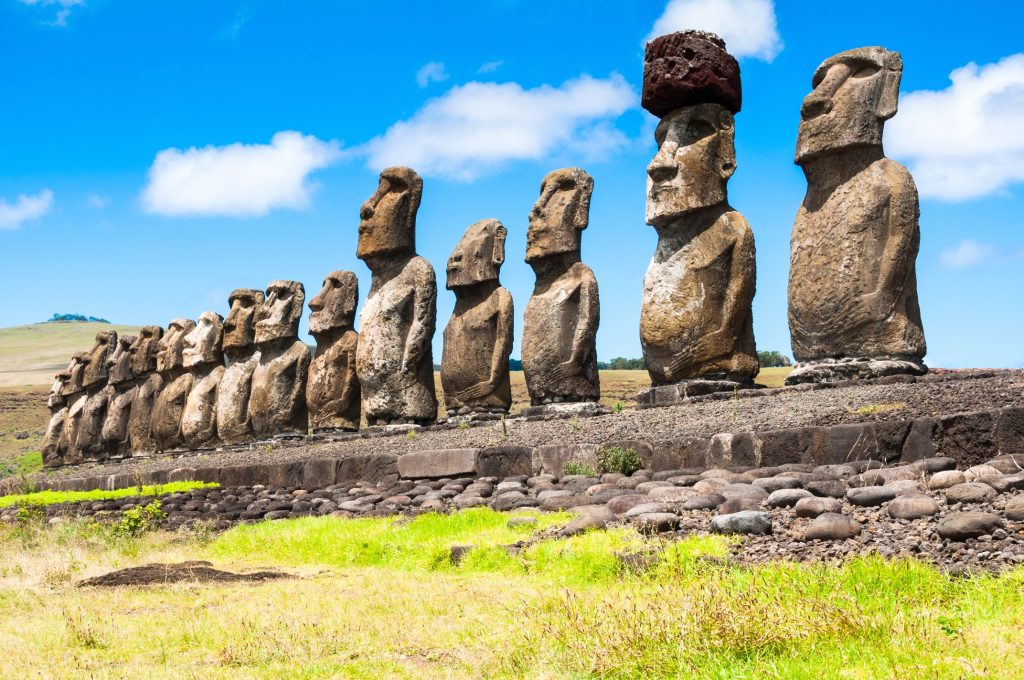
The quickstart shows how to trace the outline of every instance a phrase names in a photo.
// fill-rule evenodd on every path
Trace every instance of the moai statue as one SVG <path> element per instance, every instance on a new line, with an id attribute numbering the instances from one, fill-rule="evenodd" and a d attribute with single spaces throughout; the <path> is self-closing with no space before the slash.
<path id="1" fill-rule="evenodd" d="M 107 408 L 101 434 L 102 446 L 106 456 L 124 456 L 129 450 L 129 423 L 133 402 L 138 388 L 132 368 L 132 356 L 130 349 L 137 339 L 135 336 L 120 336 L 115 349 L 108 360 L 108 381 L 105 389 Z"/>
<path id="2" fill-rule="evenodd" d="M 184 366 L 185 337 L 197 326 L 194 321 L 181 318 L 171 320 L 165 334 L 158 343 L 157 368 L 162 384 L 153 404 L 152 415 L 152 433 L 158 452 L 180 449 L 184 443 L 181 430 L 182 416 L 187 398 L 191 390 L 194 377 Z"/>
<path id="3" fill-rule="evenodd" d="M 658 232 L 658 245 L 645 276 L 640 326 L 641 344 L 653 387 L 682 383 L 687 396 L 750 385 L 759 368 L 753 333 L 751 304 L 755 291 L 755 251 L 753 234 L 745 218 L 728 204 L 727 183 L 737 167 L 734 146 L 734 114 L 739 111 L 741 99 L 739 66 L 719 37 L 705 32 L 685 31 L 657 37 L 646 46 L 642 105 L 661 120 L 654 134 L 659 148 L 647 171 L 646 222 Z"/>
<path id="4" fill-rule="evenodd" d="M 63 455 L 60 449 L 60 440 L 68 410 L 66 397 L 64 395 L 65 386 L 71 376 L 70 370 L 66 370 L 54 375 L 54 383 L 49 393 L 47 403 L 51 416 L 46 430 L 41 449 L 44 467 L 58 467 L 63 464 Z"/>
<path id="5" fill-rule="evenodd" d="M 248 410 L 255 436 L 261 438 L 282 434 L 304 435 L 308 433 L 308 415 L 305 393 L 311 354 L 308 346 L 298 338 L 298 325 L 303 311 L 304 289 L 301 283 L 290 281 L 273 281 L 267 288 L 265 302 L 259 306 L 256 321 L 256 342 L 260 357 L 253 374 Z"/>
<path id="6" fill-rule="evenodd" d="M 184 339 L 183 366 L 193 375 L 193 382 L 182 413 L 181 430 L 185 445 L 192 450 L 211 447 L 217 442 L 216 419 L 217 393 L 225 370 L 222 348 L 223 318 L 215 312 L 208 311 L 201 314 L 194 329 Z"/>
<path id="7" fill-rule="evenodd" d="M 924 374 L 926 346 L 918 304 L 915 263 L 920 240 L 918 195 L 913 179 L 904 166 L 884 156 L 882 142 L 883 123 L 896 113 L 902 69 L 901 55 L 879 47 L 868 47 L 843 52 L 823 61 L 814 74 L 811 93 L 803 100 L 795 160 L 803 169 L 809 185 L 792 230 L 789 284 L 789 321 L 793 350 L 799 364 L 786 383 L 823 382 L 897 374 Z"/>
<path id="8" fill-rule="evenodd" d="M 264 302 L 265 296 L 263 290 L 249 289 L 237 289 L 229 295 L 230 310 L 224 322 L 223 347 L 228 363 L 220 382 L 217 398 L 216 424 L 218 437 L 222 443 L 229 444 L 243 443 L 252 439 L 252 427 L 248 409 L 253 374 L 260 359 L 255 342 L 255 319 L 260 306 Z"/>
<path id="9" fill-rule="evenodd" d="M 118 345 L 118 337 L 116 331 L 102 331 L 96 334 L 94 346 L 89 354 L 89 361 L 83 372 L 83 386 L 86 390 L 87 396 L 78 430 L 77 447 L 86 460 L 96 460 L 104 456 L 102 437 L 102 430 L 106 415 L 108 394 L 105 389 L 107 384 L 109 359 Z"/>
<path id="10" fill-rule="evenodd" d="M 580 259 L 582 231 L 588 226 L 593 179 L 579 167 L 553 171 L 545 177 L 541 186 L 541 195 L 530 212 L 526 259 L 536 274 L 535 288 L 525 310 L 522 351 L 523 369 L 532 404 L 537 405 L 564 402 L 596 402 L 600 396 L 596 349 L 596 334 L 599 323 L 599 302 L 597 281 L 593 273 Z"/>
<path id="11" fill-rule="evenodd" d="M 470 226 L 448 260 L 446 288 L 455 292 L 456 305 L 444 333 L 444 346 L 441 369 L 441 378 L 448 415 L 453 416 L 477 412 L 506 413 L 512 404 L 509 370 L 509 357 L 513 343 L 513 301 L 509 292 L 499 284 L 499 272 L 504 259 L 507 230 L 497 219 L 485 219 Z"/>
<path id="12" fill-rule="evenodd" d="M 306 396 L 313 432 L 336 430 L 353 431 L 360 429 L 360 388 L 356 372 L 356 356 L 359 336 L 353 329 L 358 297 L 358 281 L 354 273 L 347 271 L 335 271 L 328 275 L 321 290 L 309 303 L 310 310 L 309 331 L 317 340 L 316 352 L 311 364 Z"/>
<path id="13" fill-rule="evenodd" d="M 163 328 L 155 325 L 142 327 L 139 335 L 129 347 L 129 353 L 131 357 L 131 370 L 136 389 L 131 405 L 128 426 L 129 448 L 132 455 L 151 453 L 156 450 L 156 443 L 152 433 L 153 414 L 156 398 L 163 385 L 163 377 L 156 371 L 159 346 L 164 334 Z"/>
<path id="14" fill-rule="evenodd" d="M 64 385 L 62 395 L 67 404 L 67 412 L 58 445 L 58 454 L 64 465 L 81 463 L 83 456 L 78 448 L 79 432 L 87 397 L 83 384 L 83 375 L 90 358 L 89 352 L 78 352 L 73 355 L 67 371 L 69 376 Z"/>
<path id="15" fill-rule="evenodd" d="M 431 343 L 436 321 L 436 278 L 431 264 L 415 252 L 415 223 L 423 188 L 422 180 L 415 171 L 404 167 L 391 167 L 381 171 L 378 189 L 361 207 L 357 257 L 365 262 L 372 274 L 370 292 L 360 316 L 361 328 L 356 357 L 356 368 L 362 396 L 362 410 L 368 425 L 409 424 L 427 424 L 437 421 L 437 411 Z"/>

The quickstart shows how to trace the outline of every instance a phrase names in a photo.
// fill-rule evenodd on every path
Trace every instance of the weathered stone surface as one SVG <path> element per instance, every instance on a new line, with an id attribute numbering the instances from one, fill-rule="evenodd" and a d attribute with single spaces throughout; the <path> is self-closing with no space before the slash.
<path id="1" fill-rule="evenodd" d="M 150 325 L 142 328 L 135 341 L 130 345 L 131 367 L 137 389 L 132 402 L 128 426 L 130 448 L 133 453 L 143 453 L 155 451 L 156 445 L 152 432 L 152 416 L 156 398 L 163 385 L 163 377 L 156 372 L 157 358 L 164 332 L 161 326 Z"/>
<path id="2" fill-rule="evenodd" d="M 157 368 L 160 378 L 160 386 L 154 401 L 152 411 L 152 434 L 157 451 L 175 450 L 182 447 L 181 420 L 187 398 L 193 384 L 193 375 L 184 368 L 185 337 L 195 328 L 195 321 L 179 318 L 171 321 L 166 332 L 158 343 Z"/>
<path id="3" fill-rule="evenodd" d="M 60 448 L 60 442 L 65 420 L 67 413 L 67 400 L 63 393 L 65 385 L 70 378 L 70 371 L 65 370 L 55 375 L 53 384 L 49 393 L 47 403 L 50 413 L 50 417 L 41 447 L 41 451 L 44 467 L 58 467 L 63 464 L 63 453 Z"/>
<path id="4" fill-rule="evenodd" d="M 265 301 L 258 307 L 255 319 L 256 343 L 259 354 L 259 362 L 252 375 L 248 412 L 255 437 L 267 437 L 282 434 L 308 434 L 308 414 L 305 392 L 311 358 L 310 348 L 298 338 L 298 324 L 303 312 L 305 293 L 303 284 L 293 281 L 274 281 L 267 287 Z"/>
<path id="5" fill-rule="evenodd" d="M 739 112 L 742 102 L 740 71 L 738 61 L 727 52 L 724 41 L 716 35 L 701 31 L 688 30 L 660 36 L 646 43 L 641 106 L 660 118 L 680 107 L 709 102 L 717 103 L 733 113 Z"/>
<path id="6" fill-rule="evenodd" d="M 896 519 L 917 519 L 939 513 L 939 504 L 931 497 L 924 494 L 907 494 L 899 496 L 891 501 L 886 508 L 890 516 Z"/>
<path id="7" fill-rule="evenodd" d="M 992 453 L 996 446 L 996 414 L 992 412 L 983 411 L 946 416 L 940 419 L 941 429 L 940 449 L 943 455 L 955 458 L 961 465 L 970 466 L 982 463 L 992 457 Z"/>
<path id="8" fill-rule="evenodd" d="M 755 478 L 752 482 L 753 485 L 763 488 L 770 493 L 783 489 L 797 489 L 802 488 L 803 482 L 799 479 L 792 477 L 777 476 L 779 477 L 769 477 Z"/>
<path id="9" fill-rule="evenodd" d="M 679 516 L 673 513 L 665 512 L 649 512 L 637 515 L 633 518 L 633 522 L 639 532 L 647 534 L 653 534 L 666 532 L 675 530 L 678 527 L 680 520 Z"/>
<path id="10" fill-rule="evenodd" d="M 466 474 L 471 475 L 477 473 L 479 449 L 471 448 L 412 452 L 398 457 L 398 471 L 401 477 L 411 479 L 448 477 Z"/>
<path id="11" fill-rule="evenodd" d="M 868 487 L 852 488 L 847 491 L 847 500 L 854 505 L 863 506 L 877 506 L 894 499 L 897 495 L 897 490 L 883 486 L 866 486 Z"/>
<path id="12" fill-rule="evenodd" d="M 500 445 L 481 449 L 478 458 L 478 474 L 483 477 L 493 476 L 502 478 L 517 475 L 529 475 L 533 473 L 532 467 L 534 451 L 532 447 Z"/>
<path id="13" fill-rule="evenodd" d="M 252 384 L 252 377 L 260 360 L 256 350 L 255 338 L 256 334 L 255 325 L 259 308 L 265 300 L 265 292 L 255 289 L 236 289 L 229 296 L 229 312 L 225 320 L 222 345 L 228 364 L 221 379 L 217 396 L 216 413 L 217 436 L 223 443 L 234 444 L 246 442 L 252 438 L 252 425 L 248 410 Z"/>
<path id="14" fill-rule="evenodd" d="M 907 169 L 884 156 L 882 148 L 882 124 L 896 112 L 902 62 L 900 55 L 876 46 L 840 53 L 826 60 L 815 72 L 813 91 L 804 99 L 795 159 L 808 178 L 808 190 L 792 229 L 789 289 L 789 319 L 794 355 L 801 364 L 787 379 L 788 383 L 851 378 L 850 371 L 867 377 L 895 373 L 924 373 L 925 342 L 917 298 L 915 261 L 920 239 L 917 189 Z"/>
<path id="15" fill-rule="evenodd" d="M 770 508 L 785 507 L 794 507 L 796 503 L 802 499 L 813 497 L 812 493 L 804 489 L 780 489 L 771 493 L 765 501 L 765 505 Z"/>
<path id="16" fill-rule="evenodd" d="M 956 470 L 950 470 L 948 471 L 941 471 L 936 473 L 928 480 L 927 485 L 930 490 L 946 489 L 965 482 L 966 480 L 963 472 Z"/>
<path id="17" fill-rule="evenodd" d="M 815 518 L 806 528 L 804 536 L 805 540 L 843 540 L 855 537 L 861 533 L 861 525 L 854 518 L 838 513 L 824 513 Z"/>
<path id="18" fill-rule="evenodd" d="M 137 336 L 120 336 L 117 341 L 116 346 L 108 361 L 108 381 L 105 389 L 107 406 L 101 433 L 102 447 L 106 455 L 122 456 L 130 452 L 129 429 L 129 422 L 133 400 L 137 391 L 137 386 L 132 369 L 132 357 L 130 349 Z"/>
<path id="19" fill-rule="evenodd" d="M 397 458 L 394 454 L 374 453 L 344 457 L 338 462 L 337 481 L 374 480 L 380 480 L 392 475 L 398 476 Z"/>
<path id="20" fill-rule="evenodd" d="M 725 498 L 717 493 L 708 493 L 695 496 L 685 502 L 682 507 L 686 510 L 710 510 L 718 507 L 725 502 Z"/>
<path id="21" fill-rule="evenodd" d="M 996 515 L 985 512 L 954 512 L 941 519 L 938 524 L 936 531 L 941 538 L 956 541 L 961 541 L 989 534 L 1004 525 L 1003 520 Z"/>
<path id="22" fill-rule="evenodd" d="M 536 447 L 534 453 L 533 472 L 538 473 L 546 473 L 559 476 L 563 474 L 565 466 L 568 462 L 573 461 L 588 465 L 597 469 L 597 454 L 600 447 L 596 445 L 584 444 L 576 444 L 574 445 L 547 445 Z"/>
<path id="23" fill-rule="evenodd" d="M 86 392 L 82 384 L 84 370 L 89 360 L 89 352 L 76 352 L 72 357 L 67 370 L 69 376 L 62 389 L 62 395 L 67 404 L 67 410 L 58 443 L 58 452 L 57 456 L 63 464 L 76 464 L 82 461 L 82 455 L 77 446 L 79 429 L 87 396 Z"/>
<path id="24" fill-rule="evenodd" d="M 321 489 L 333 485 L 338 481 L 337 477 L 338 459 L 329 458 L 327 459 L 322 459 L 306 461 L 303 467 L 302 488 L 308 490 Z"/>
<path id="25" fill-rule="evenodd" d="M 423 180 L 410 168 L 392 167 L 382 170 L 378 189 L 361 207 L 357 257 L 363 260 L 372 273 L 370 293 L 360 316 L 361 328 L 356 357 L 356 370 L 360 382 L 363 414 L 369 426 L 411 422 L 424 425 L 437 419 L 437 404 L 434 385 L 431 342 L 436 322 L 436 277 L 429 262 L 415 253 L 415 221 L 422 194 Z"/>
<path id="26" fill-rule="evenodd" d="M 185 403 L 181 424 L 182 437 L 186 446 L 191 449 L 195 449 L 214 446 L 218 442 L 216 425 L 217 397 L 219 386 L 225 370 L 222 347 L 223 331 L 223 318 L 215 312 L 208 311 L 201 314 L 194 329 L 184 339 L 183 364 L 193 376 L 192 386 Z"/>
<path id="27" fill-rule="evenodd" d="M 113 331 L 100 331 L 95 338 L 95 344 L 89 353 L 89 357 L 82 376 L 82 385 L 86 392 L 86 398 L 83 406 L 75 443 L 75 447 L 85 460 L 95 460 L 106 457 L 102 439 L 102 430 L 105 420 L 110 393 L 106 389 L 110 358 L 118 345 L 118 334 Z"/>
<path id="28" fill-rule="evenodd" d="M 540 196 L 530 213 L 526 259 L 536 274 L 535 288 L 526 308 L 523 331 L 522 361 L 528 390 L 534 405 L 555 402 L 580 402 L 597 401 L 600 396 L 596 349 L 596 336 L 600 313 L 597 280 L 590 268 L 580 261 L 581 233 L 588 225 L 593 179 L 580 168 L 566 168 L 550 172 L 542 182 Z"/>
<path id="29" fill-rule="evenodd" d="M 996 491 L 988 485 L 978 482 L 968 482 L 955 485 L 946 489 L 946 499 L 948 504 L 961 503 L 980 503 L 990 501 L 996 497 Z"/>
<path id="30" fill-rule="evenodd" d="M 724 515 L 718 515 L 712 518 L 711 527 L 713 532 L 732 534 L 765 534 L 772 533 L 772 523 L 769 513 L 758 511 L 743 511 Z"/>
<path id="31" fill-rule="evenodd" d="M 448 260 L 446 288 L 455 292 L 456 305 L 444 333 L 444 347 L 440 373 L 448 415 L 454 415 L 462 408 L 508 411 L 512 402 L 508 362 L 513 343 L 514 310 L 511 294 L 499 284 L 499 271 L 504 259 L 507 230 L 497 219 L 486 219 L 475 223 L 469 227 Z"/>
<path id="32" fill-rule="evenodd" d="M 645 276 L 639 336 L 653 385 L 663 385 L 696 378 L 750 385 L 758 370 L 752 323 L 751 305 L 755 289 L 755 254 L 753 234 L 744 217 L 728 205 L 726 183 L 735 170 L 734 123 L 731 113 L 719 104 L 698 104 L 671 111 L 660 123 L 655 134 L 659 149 L 648 167 L 646 221 L 658 231 L 658 245 Z"/>
<path id="33" fill-rule="evenodd" d="M 1009 500 L 1006 504 L 1004 511 L 1007 518 L 1011 521 L 1024 521 L 1024 495 L 1019 494 Z"/>
<path id="34" fill-rule="evenodd" d="M 842 508 L 842 501 L 837 498 L 812 496 L 799 499 L 794 506 L 794 510 L 797 517 L 813 518 L 826 513 L 839 513 Z"/>
<path id="35" fill-rule="evenodd" d="M 309 320 L 310 333 L 317 340 L 316 351 L 311 363 L 306 390 L 306 397 L 312 431 L 336 430 L 353 431 L 360 429 L 360 388 L 356 371 L 356 358 L 359 336 L 353 329 L 358 298 L 358 280 L 353 272 L 340 270 L 329 274 L 325 279 L 321 290 L 309 303 L 311 314 Z"/>

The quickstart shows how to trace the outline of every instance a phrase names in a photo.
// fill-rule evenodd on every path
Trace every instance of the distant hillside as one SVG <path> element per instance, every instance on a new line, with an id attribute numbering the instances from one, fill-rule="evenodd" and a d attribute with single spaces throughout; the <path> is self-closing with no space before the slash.
<path id="1" fill-rule="evenodd" d="M 55 373 L 67 366 L 71 354 L 76 351 L 84 351 L 91 348 L 96 334 L 103 330 L 113 330 L 121 334 L 136 334 L 141 327 L 116 325 L 95 322 L 63 321 L 58 323 L 47 322 L 18 327 L 0 328 L 0 387 L 47 386 L 51 385 Z"/>

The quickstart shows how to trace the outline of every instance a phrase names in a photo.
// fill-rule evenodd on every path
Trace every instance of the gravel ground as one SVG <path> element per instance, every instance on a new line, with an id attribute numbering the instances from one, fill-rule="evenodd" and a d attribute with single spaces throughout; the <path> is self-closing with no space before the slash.
<path id="1" fill-rule="evenodd" d="M 194 453 L 186 456 L 167 456 L 111 462 L 105 465 L 89 464 L 49 472 L 49 479 L 96 474 L 99 470 L 111 474 L 178 468 L 184 465 L 219 466 L 259 463 L 280 463 L 320 457 L 342 457 L 355 454 L 376 453 L 402 454 L 413 451 L 453 448 L 477 448 L 499 444 L 533 446 L 549 444 L 597 443 L 633 439 L 655 441 L 686 437 L 708 437 L 721 432 L 759 431 L 813 425 L 825 426 L 843 423 L 902 420 L 1024 405 L 1024 370 L 938 372 L 903 382 L 849 382 L 825 389 L 780 388 L 746 392 L 724 399 L 705 399 L 682 405 L 635 410 L 584 418 L 540 420 L 512 418 L 505 421 L 504 431 L 500 422 L 479 423 L 469 428 L 450 427 L 417 431 L 413 437 L 405 433 L 341 437 L 334 441 L 279 441 L 258 443 L 245 448 Z"/>

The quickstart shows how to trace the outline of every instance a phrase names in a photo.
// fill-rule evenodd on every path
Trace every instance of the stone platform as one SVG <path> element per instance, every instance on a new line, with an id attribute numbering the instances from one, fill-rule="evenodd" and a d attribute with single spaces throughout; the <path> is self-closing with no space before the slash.
<path id="1" fill-rule="evenodd" d="M 920 359 L 904 357 L 889 357 L 885 358 L 859 358 L 825 359 L 811 363 L 799 363 L 785 380 L 785 385 L 794 385 L 808 383 L 833 383 L 857 379 L 875 379 L 890 376 L 921 376 L 927 374 L 928 368 Z"/>
<path id="2" fill-rule="evenodd" d="M 685 403 L 696 397 L 719 393 L 735 393 L 741 390 L 753 388 L 753 384 L 746 384 L 723 379 L 712 380 L 704 379 L 694 379 L 668 385 L 652 387 L 638 392 L 636 399 L 639 408 L 646 408 L 654 406 L 667 406 Z"/>

